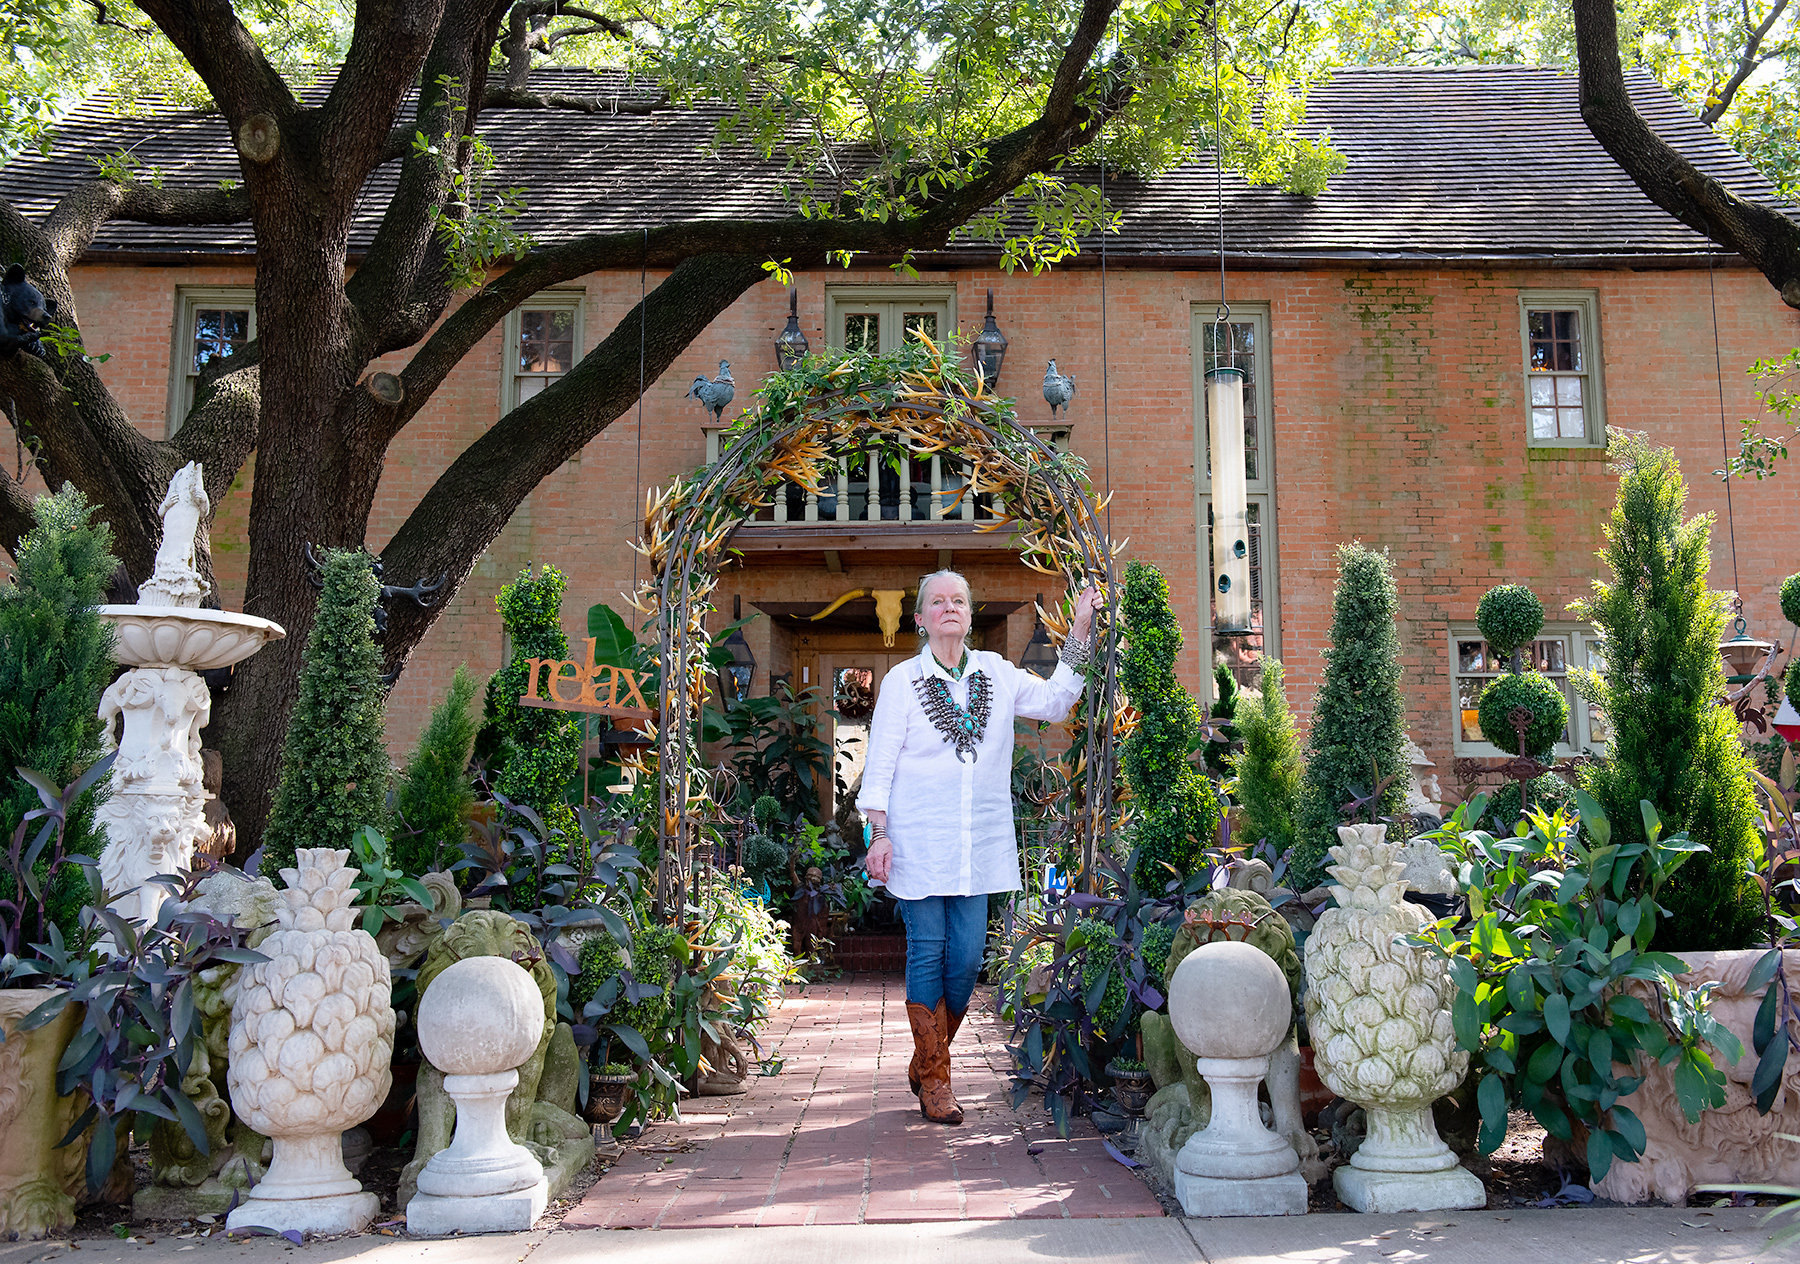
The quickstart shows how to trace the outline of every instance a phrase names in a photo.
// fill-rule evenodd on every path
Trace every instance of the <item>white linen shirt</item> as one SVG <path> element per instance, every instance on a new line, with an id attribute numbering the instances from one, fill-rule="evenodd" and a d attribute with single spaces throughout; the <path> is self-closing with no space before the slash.
<path id="1" fill-rule="evenodd" d="M 884 676 L 870 727 L 859 809 L 887 812 L 886 826 L 893 851 L 888 890 L 898 899 L 995 893 L 1020 889 L 1021 880 L 1011 795 L 1014 719 L 1062 720 L 1082 693 L 1085 679 L 1060 662 L 1049 681 L 1023 670 L 992 651 L 971 651 L 962 679 L 953 682 L 926 645 L 918 657 L 894 667 Z M 955 748 L 927 718 L 914 683 L 931 673 L 945 680 L 957 705 L 967 709 L 970 677 L 980 670 L 991 683 L 990 715 L 973 759 L 958 760 Z"/>

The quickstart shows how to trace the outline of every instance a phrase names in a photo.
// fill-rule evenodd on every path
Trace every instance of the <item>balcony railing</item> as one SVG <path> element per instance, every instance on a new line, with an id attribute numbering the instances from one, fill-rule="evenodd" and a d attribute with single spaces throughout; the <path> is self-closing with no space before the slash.
<path id="1" fill-rule="evenodd" d="M 955 456 L 941 453 L 909 460 L 904 470 L 895 470 L 873 450 L 840 459 L 835 477 L 828 477 L 816 494 L 792 483 L 785 484 L 772 503 L 744 524 L 748 527 L 817 523 L 881 522 L 928 525 L 935 523 L 992 521 L 996 516 L 990 493 L 964 494 L 967 478 L 965 463 Z M 1072 427 L 1064 422 L 1028 427 L 1056 451 L 1067 451 Z M 716 462 L 720 454 L 720 427 L 704 427 L 708 463 Z"/>

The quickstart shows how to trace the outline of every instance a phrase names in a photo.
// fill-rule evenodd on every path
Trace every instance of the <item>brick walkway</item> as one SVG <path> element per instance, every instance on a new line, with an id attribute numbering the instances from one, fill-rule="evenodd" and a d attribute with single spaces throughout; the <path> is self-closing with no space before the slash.
<path id="1" fill-rule="evenodd" d="M 899 977 L 861 975 L 809 987 L 780 1006 L 765 1031 L 764 1044 L 785 1059 L 780 1075 L 755 1079 L 748 1095 L 690 1101 L 682 1125 L 658 1124 L 598 1181 L 562 1222 L 566 1228 L 708 1227 L 1161 1216 L 1160 1204 L 1136 1175 L 1113 1160 L 1085 1120 L 1072 1121 L 1072 1139 L 1056 1138 L 1041 1109 L 1008 1107 L 1006 1032 L 979 995 L 952 1049 L 953 1081 L 967 1118 L 960 1127 L 947 1127 L 923 1121 L 905 1078 L 911 1043 Z"/>

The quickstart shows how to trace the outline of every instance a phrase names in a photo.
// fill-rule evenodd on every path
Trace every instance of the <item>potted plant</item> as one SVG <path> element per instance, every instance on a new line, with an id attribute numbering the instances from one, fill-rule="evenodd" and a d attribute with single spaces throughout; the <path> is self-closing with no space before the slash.
<path id="1" fill-rule="evenodd" d="M 592 1123 L 601 1126 L 609 1125 L 623 1113 L 627 1097 L 637 1078 L 636 1070 L 628 1064 L 616 1062 L 606 1062 L 600 1068 L 590 1072 L 590 1084 L 586 1118 Z"/>

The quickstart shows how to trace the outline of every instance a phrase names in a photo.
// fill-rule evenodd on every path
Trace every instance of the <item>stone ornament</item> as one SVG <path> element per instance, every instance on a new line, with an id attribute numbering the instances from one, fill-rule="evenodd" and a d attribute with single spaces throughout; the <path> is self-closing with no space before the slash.
<path id="1" fill-rule="evenodd" d="M 1710 1012 L 1742 1041 L 1746 1053 L 1734 1065 L 1715 1059 L 1725 1078 L 1726 1101 L 1722 1108 L 1703 1110 L 1697 1123 L 1688 1124 L 1675 1092 L 1673 1068 L 1639 1056 L 1636 1070 L 1645 1080 L 1634 1093 L 1621 1100 L 1642 1122 L 1648 1142 L 1637 1163 L 1614 1162 L 1593 1189 L 1601 1197 L 1632 1205 L 1654 1197 L 1674 1206 L 1685 1206 L 1696 1184 L 1793 1186 L 1800 1183 L 1800 1147 L 1783 1135 L 1800 1134 L 1800 1059 L 1789 1057 L 1770 1113 L 1758 1114 L 1751 1086 L 1759 1061 L 1753 1041 L 1754 1025 L 1763 994 L 1744 990 L 1751 971 L 1766 949 L 1753 950 L 1679 953 L 1689 968 L 1676 978 L 1684 989 L 1715 982 Z M 1655 1008 L 1661 992 L 1654 981 L 1625 980 L 1625 991 Z M 1800 949 L 1783 950 L 1783 969 L 1790 988 L 1800 986 Z"/>
<path id="2" fill-rule="evenodd" d="M 1174 1189 L 1185 1213 L 1192 1216 L 1298 1215 L 1307 1212 L 1308 1184 L 1300 1173 L 1300 1158 L 1287 1139 L 1262 1124 L 1256 1091 L 1269 1069 L 1270 1056 L 1289 1033 L 1293 1012 L 1292 995 L 1282 970 L 1268 954 L 1244 942 L 1220 940 L 1200 944 L 1181 961 L 1169 983 L 1168 1016 L 1180 1041 L 1196 1056 L 1196 1066 L 1211 1092 L 1210 1118 L 1206 1126 L 1189 1137 L 1175 1158 Z"/>
<path id="3" fill-rule="evenodd" d="M 1482 1182 L 1462 1167 L 1437 1132 L 1431 1104 L 1463 1082 L 1469 1055 L 1456 1047 L 1450 1013 L 1455 990 L 1445 961 L 1404 941 L 1430 921 L 1424 909 L 1403 900 L 1406 885 L 1400 845 L 1386 842 L 1386 825 L 1339 826 L 1340 844 L 1329 851 L 1337 907 L 1324 911 L 1309 939 L 1304 964 L 1307 988 L 1305 1005 L 1317 1073 L 1329 1089 L 1365 1110 L 1369 1133 L 1349 1164 L 1334 1171 L 1334 1186 L 1341 1200 L 1361 1212 L 1409 1212 L 1486 1206 Z"/>
<path id="4" fill-rule="evenodd" d="M 529 1150 L 511 1140 L 506 1127 L 506 1103 L 520 1081 L 518 1070 L 535 1052 L 548 1024 L 537 984 L 526 970 L 503 956 L 478 956 L 461 959 L 445 969 L 417 1009 L 417 1031 L 422 1053 L 443 1073 L 443 1089 L 455 1106 L 455 1130 L 451 1145 L 431 1156 L 417 1178 L 418 1191 L 405 1208 L 409 1233 L 438 1236 L 459 1233 L 524 1231 L 530 1229 L 548 1204 L 548 1186 L 542 1166 Z"/>
<path id="5" fill-rule="evenodd" d="M 0 1106 L 0 1240 L 37 1239 L 72 1228 L 76 1221 L 76 1196 L 85 1190 L 86 1143 L 57 1146 L 84 1108 L 82 1095 L 58 1096 L 54 1077 L 57 1064 L 82 1022 L 82 1006 L 68 1004 L 52 1022 L 31 1032 L 19 1032 L 18 1023 L 53 994 L 49 989 L 0 990 Z"/>
<path id="6" fill-rule="evenodd" d="M 259 947 L 269 960 L 244 967 L 232 985 L 228 1083 L 235 1114 L 255 1131 L 273 1138 L 273 1154 L 266 1174 L 228 1218 L 227 1227 L 257 1226 L 319 1234 L 354 1232 L 366 1227 L 380 1207 L 376 1195 L 365 1193 L 343 1164 L 341 1133 L 374 1115 L 391 1087 L 390 1063 L 395 1026 L 389 965 L 372 937 L 358 929 L 348 849 L 299 849 L 295 868 L 280 870 L 286 886 L 277 913 L 278 928 Z"/>
<path id="7" fill-rule="evenodd" d="M 115 656 L 130 667 L 103 693 L 99 712 L 107 741 L 119 750 L 110 778 L 111 792 L 95 813 L 109 840 L 99 859 L 102 885 L 115 910 L 138 921 L 153 922 L 168 890 L 152 879 L 191 868 L 196 852 L 210 842 L 199 735 L 210 719 L 210 692 L 197 671 L 229 666 L 286 634 L 279 624 L 245 615 L 197 608 L 210 590 L 195 567 L 196 537 L 210 511 L 199 463 L 190 463 L 175 474 L 161 507 L 163 532 L 152 577 L 141 586 L 137 605 L 101 605 L 97 613 L 116 630 Z"/>

